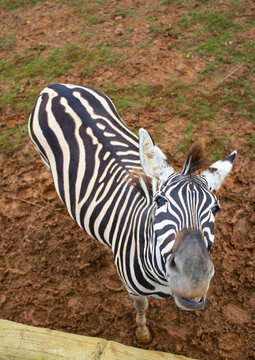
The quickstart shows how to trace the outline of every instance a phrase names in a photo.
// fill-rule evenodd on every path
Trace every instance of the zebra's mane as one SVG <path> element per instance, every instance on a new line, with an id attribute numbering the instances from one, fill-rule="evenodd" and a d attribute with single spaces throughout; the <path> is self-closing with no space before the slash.
<path id="1" fill-rule="evenodd" d="M 152 180 L 148 175 L 147 177 L 141 168 L 137 168 L 131 172 L 129 172 L 129 175 L 127 179 L 130 185 L 134 187 L 137 191 L 141 192 L 146 198 L 149 203 L 153 193 L 152 188 Z"/>
<path id="2" fill-rule="evenodd" d="M 209 165 L 208 161 L 206 157 L 205 145 L 205 141 L 202 139 L 194 143 L 189 150 L 185 163 L 182 170 L 182 174 L 185 175 L 190 175 L 194 173 L 195 171 L 200 170 L 208 166 Z"/>

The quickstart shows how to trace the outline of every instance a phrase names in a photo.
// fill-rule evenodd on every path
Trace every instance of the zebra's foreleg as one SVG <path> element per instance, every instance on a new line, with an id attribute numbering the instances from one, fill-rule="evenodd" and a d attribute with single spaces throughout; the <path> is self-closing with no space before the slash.
<path id="1" fill-rule="evenodd" d="M 136 319 L 137 326 L 136 333 L 136 337 L 138 341 L 142 342 L 147 343 L 151 341 L 151 335 L 149 330 L 147 326 L 146 325 L 146 318 L 145 313 L 148 307 L 148 301 L 146 297 L 140 296 L 131 296 L 133 300 L 134 306 L 137 312 Z"/>

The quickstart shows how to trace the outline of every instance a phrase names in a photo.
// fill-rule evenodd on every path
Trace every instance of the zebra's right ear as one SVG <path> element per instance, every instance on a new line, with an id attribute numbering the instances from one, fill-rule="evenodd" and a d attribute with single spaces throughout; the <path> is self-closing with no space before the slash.
<path id="1" fill-rule="evenodd" d="M 147 131 L 143 129 L 139 129 L 139 145 L 140 161 L 143 169 L 146 175 L 156 179 L 162 181 L 166 180 L 174 171 L 174 170 L 169 164 L 165 156 L 161 150 L 154 143 L 151 137 Z"/>

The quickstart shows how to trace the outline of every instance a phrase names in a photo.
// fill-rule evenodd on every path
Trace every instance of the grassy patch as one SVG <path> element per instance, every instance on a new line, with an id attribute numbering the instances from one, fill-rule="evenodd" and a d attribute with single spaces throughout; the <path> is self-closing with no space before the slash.
<path id="1" fill-rule="evenodd" d="M 113 14 L 115 15 L 119 15 L 125 17 L 129 16 L 134 14 L 134 10 L 130 8 L 119 8 L 115 9 L 115 10 Z"/>
<path id="2" fill-rule="evenodd" d="M 254 121 L 255 105 L 254 84 L 252 80 L 255 64 L 255 45 L 254 36 L 255 22 L 251 15 L 247 13 L 247 9 L 242 1 L 232 0 L 227 11 L 220 11 L 211 9 L 212 1 L 201 1 L 190 10 L 186 10 L 170 31 L 170 35 L 175 39 L 170 46 L 186 54 L 187 59 L 196 58 L 204 61 L 205 65 L 200 71 L 200 79 L 194 84 L 177 88 L 168 92 L 168 105 L 174 112 L 176 116 L 185 117 L 195 124 L 205 120 L 212 121 L 217 118 L 220 122 L 220 126 L 227 123 L 234 116 L 244 120 Z M 212 80 L 212 85 L 202 85 L 204 80 Z"/>
<path id="3" fill-rule="evenodd" d="M 154 23 L 149 26 L 149 30 L 150 32 L 153 37 L 158 35 L 161 34 L 165 33 L 165 30 L 163 26 L 159 23 Z"/>
<path id="4" fill-rule="evenodd" d="M 212 121 L 217 112 L 221 111 L 217 105 L 213 103 L 202 101 L 206 98 L 201 96 L 201 98 L 195 99 L 194 100 L 192 106 L 191 104 L 190 115 L 191 121 L 195 122 L 199 122 L 202 120 L 206 120 Z"/>
<path id="5" fill-rule="evenodd" d="M 111 45 L 107 43 L 103 42 L 99 42 L 93 49 L 82 48 L 81 54 L 82 52 L 81 67 L 83 68 L 84 74 L 89 75 L 91 75 L 97 66 L 101 66 L 109 64 L 117 64 L 119 60 L 123 58 L 123 56 L 120 51 L 113 51 Z"/>
<path id="6" fill-rule="evenodd" d="M 77 6 L 81 5 L 86 6 L 84 5 L 90 4 L 98 7 L 104 4 L 105 0 L 74 0 L 76 1 L 72 1 L 71 5 L 73 6 Z"/>
<path id="7" fill-rule="evenodd" d="M 176 43 L 177 47 L 182 48 L 189 49 L 190 52 L 204 56 L 208 62 L 214 62 L 214 69 L 208 63 L 206 69 L 207 74 L 211 69 L 215 70 L 216 65 L 221 65 L 223 62 L 228 63 L 241 63 L 248 66 L 253 66 L 255 59 L 254 53 L 255 49 L 254 39 L 252 37 L 252 33 L 255 23 L 251 17 L 247 16 L 243 7 L 236 7 L 238 11 L 231 9 L 227 11 L 208 10 L 208 8 L 203 9 L 203 5 L 192 11 L 187 11 L 170 31 L 170 35 L 180 38 Z M 237 1 L 232 1 L 232 4 L 237 4 Z"/>
<path id="8" fill-rule="evenodd" d="M 13 108 L 29 112 L 36 98 L 38 90 L 36 85 L 43 79 L 48 83 L 52 82 L 59 76 L 63 74 L 75 64 L 79 64 L 81 71 L 84 75 L 91 75 L 97 66 L 99 66 L 116 63 L 122 56 L 118 53 L 113 53 L 110 45 L 100 41 L 94 48 L 83 47 L 75 45 L 64 48 L 59 48 L 52 51 L 47 57 L 43 57 L 38 54 L 30 54 L 26 53 L 21 56 L 16 56 L 7 62 L 0 61 L 0 81 L 10 86 L 0 93 L 0 106 L 4 106 L 8 105 Z"/>
<path id="9" fill-rule="evenodd" d="M 31 85 L 32 80 L 36 82 L 40 79 L 45 79 L 47 83 L 53 81 L 58 76 L 64 73 L 69 66 L 68 63 L 68 53 L 67 49 L 56 49 L 46 58 L 41 57 L 37 54 L 35 55 L 15 56 L 11 60 L 4 62 L 0 62 L 0 80 L 5 83 L 9 83 L 9 87 L 0 93 L 0 106 L 4 106 L 8 105 L 16 109 L 30 111 L 32 105 L 36 98 L 36 95 L 33 90 L 33 86 L 28 85 L 28 92 L 23 93 L 23 89 L 27 87 L 27 80 L 28 78 Z"/>
<path id="10" fill-rule="evenodd" d="M 27 124 L 25 124 L 21 126 L 16 126 L 7 131 L 4 132 L 0 134 L 0 149 L 4 149 L 6 152 L 10 154 L 14 152 L 23 146 L 27 141 Z"/>
<path id="11" fill-rule="evenodd" d="M 187 126 L 185 131 L 183 137 L 182 143 L 177 147 L 178 151 L 180 151 L 187 152 L 194 140 L 193 135 L 194 129 L 194 125 L 191 123 L 190 122 Z"/>
<path id="12" fill-rule="evenodd" d="M 157 101 L 152 99 L 158 92 L 158 87 L 152 86 L 148 83 L 144 82 L 137 82 L 131 83 L 128 87 L 122 88 L 117 86 L 111 82 L 107 82 L 104 90 L 108 96 L 112 99 L 118 111 L 122 115 L 127 111 L 131 109 L 134 111 L 140 110 L 145 107 L 150 108 L 154 107 Z"/>
<path id="13" fill-rule="evenodd" d="M 188 84 L 178 81 L 170 81 L 169 90 L 162 95 L 164 100 L 163 104 L 166 104 L 174 117 L 183 118 L 190 121 L 184 133 L 182 142 L 177 150 L 183 151 L 188 149 L 194 139 L 194 135 L 199 136 L 201 130 L 201 126 L 206 126 L 207 130 L 208 142 L 210 142 L 209 151 L 213 160 L 224 156 L 228 147 L 229 137 L 224 135 L 225 129 L 232 120 L 240 119 L 240 122 L 247 120 L 254 122 L 255 104 L 255 88 L 249 80 L 249 73 L 236 80 L 224 82 L 215 87 L 202 87 L 200 83 Z"/>
<path id="14" fill-rule="evenodd" d="M 14 34 L 11 34 L 6 37 L 0 36 L 0 50 L 10 50 L 14 48 L 16 44 L 16 39 Z"/>
<path id="15" fill-rule="evenodd" d="M 255 133 L 251 135 L 249 139 L 249 143 L 251 148 L 251 153 L 250 151 L 249 156 L 251 159 L 255 159 Z"/>
<path id="16" fill-rule="evenodd" d="M 159 5 L 165 5 L 174 3 L 176 0 L 161 0 L 159 3 Z"/>
<path id="17" fill-rule="evenodd" d="M 196 10 L 188 12 L 182 16 L 181 20 L 178 22 L 178 26 L 183 30 L 192 29 L 195 27 L 199 27 L 202 25 L 203 31 L 213 31 L 219 33 L 228 29 L 235 26 L 233 20 L 234 14 L 227 12 L 213 11 L 204 10 Z"/>
<path id="18" fill-rule="evenodd" d="M 29 4 L 35 4 L 42 1 L 43 0 L 0 0 L 0 8 L 2 8 L 6 10 L 13 10 L 22 6 L 25 6 Z"/>
<path id="19" fill-rule="evenodd" d="M 87 19 L 91 24 L 98 24 L 104 21 L 106 19 L 102 16 L 98 17 L 100 16 L 97 15 L 99 7 L 103 5 L 104 1 L 105 0 L 76 0 L 71 3 L 71 7 L 72 6 L 76 7 L 76 11 L 77 15 L 86 17 L 90 15 Z"/>
<path id="20" fill-rule="evenodd" d="M 88 21 L 92 24 L 99 24 L 105 21 L 104 17 L 92 16 L 93 17 L 88 17 Z"/>
<path id="21" fill-rule="evenodd" d="M 210 144 L 207 145 L 209 149 L 208 148 L 208 152 L 211 156 L 212 161 L 218 160 L 219 159 L 224 158 L 225 154 L 225 151 L 226 147 L 230 140 L 230 138 L 229 136 L 221 135 L 214 135 L 210 140 Z"/>

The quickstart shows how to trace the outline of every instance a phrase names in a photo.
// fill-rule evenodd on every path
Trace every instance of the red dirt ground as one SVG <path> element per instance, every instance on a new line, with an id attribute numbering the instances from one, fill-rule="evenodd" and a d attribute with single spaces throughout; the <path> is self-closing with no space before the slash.
<path id="1" fill-rule="evenodd" d="M 11 155 L 3 151 L 0 155 L 0 177 L 1 181 L 0 196 L 0 318 L 27 324 L 112 340 L 128 345 L 180 354 L 199 359 L 255 360 L 254 327 L 254 224 L 255 172 L 254 163 L 243 153 L 239 154 L 230 177 L 226 180 L 218 194 L 222 209 L 216 220 L 216 241 L 211 252 L 216 271 L 209 292 L 205 309 L 200 312 L 189 313 L 178 310 L 172 299 L 166 300 L 151 299 L 147 319 L 153 338 L 149 345 L 138 344 L 134 335 L 135 325 L 135 310 L 115 270 L 111 251 L 86 235 L 70 218 L 57 196 L 50 176 L 30 143 L 28 143 Z M 58 45 L 77 41 L 80 24 L 70 20 L 74 10 L 64 0 L 62 8 L 50 2 L 42 2 L 40 12 L 31 6 L 21 13 L 19 9 L 5 14 L 0 28 L 7 33 L 15 28 L 17 32 L 17 43 L 14 52 L 24 48 L 39 46 L 46 52 Z M 138 50 L 134 67 L 134 48 L 130 47 L 130 60 L 122 66 L 126 72 L 124 76 L 120 73 L 97 71 L 90 80 L 99 89 L 103 82 L 113 77 L 127 83 L 128 77 L 163 84 L 170 72 L 186 77 L 191 81 L 203 64 L 195 62 L 188 72 L 186 58 L 179 55 L 172 58 L 169 70 L 166 66 L 168 60 L 165 56 L 166 42 L 163 38 L 154 40 L 150 58 L 144 56 L 144 52 Z M 172 163 L 178 167 L 181 163 L 176 150 L 177 145 L 182 135 L 182 122 L 172 124 L 170 120 L 164 120 L 164 137 L 170 139 L 161 146 L 166 153 L 172 152 Z M 143 112 L 128 115 L 125 121 L 131 127 L 142 126 L 152 131 L 155 127 L 157 113 Z M 100 25 L 105 31 L 101 30 L 103 39 L 111 36 L 116 43 L 121 41 L 122 29 L 127 26 L 127 18 L 123 18 L 117 31 L 113 19 Z M 1 125 L 4 129 L 24 122 L 24 114 L 13 114 L 6 108 L 2 117 L 6 121 Z M 58 81 L 86 84 L 77 69 L 61 77 Z M 238 128 L 241 135 L 250 131 L 247 124 L 234 123 L 230 135 Z M 139 7 L 146 2 L 134 1 L 120 1 L 118 7 Z M 132 26 L 136 29 L 133 44 L 142 36 L 143 25 L 133 22 Z M 241 137 L 230 144 L 232 150 L 243 146 Z M 175 15 L 169 14 L 162 18 L 162 23 L 173 22 Z M 38 94 L 45 84 L 38 84 Z M 161 118 L 167 119 L 168 113 L 162 113 Z M 109 6 L 112 10 L 116 2 L 112 1 Z M 2 56 L 12 56 L 7 50 Z"/>

